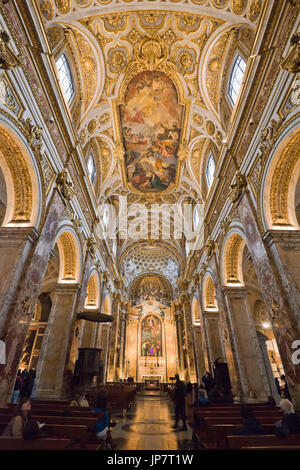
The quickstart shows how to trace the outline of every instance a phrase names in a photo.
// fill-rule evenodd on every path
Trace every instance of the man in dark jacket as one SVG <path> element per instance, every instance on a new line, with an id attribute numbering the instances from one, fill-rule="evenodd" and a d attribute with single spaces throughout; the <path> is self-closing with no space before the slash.
<path id="1" fill-rule="evenodd" d="M 186 388 L 184 382 L 181 381 L 178 374 L 175 374 L 175 377 L 176 381 L 174 390 L 173 395 L 173 400 L 175 404 L 175 425 L 171 427 L 176 430 L 178 427 L 178 423 L 180 416 L 182 420 L 182 427 L 178 430 L 181 431 L 185 431 L 187 430 L 186 421 L 185 408 L 185 404 Z"/>

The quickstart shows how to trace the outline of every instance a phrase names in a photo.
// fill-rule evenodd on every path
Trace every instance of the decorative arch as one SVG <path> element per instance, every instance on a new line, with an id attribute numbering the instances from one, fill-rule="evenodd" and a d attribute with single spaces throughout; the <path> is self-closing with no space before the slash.
<path id="1" fill-rule="evenodd" d="M 266 168 L 265 179 L 263 187 L 263 197 L 264 217 L 267 228 L 278 229 L 299 229 L 299 226 L 296 215 L 295 200 L 295 193 L 300 171 L 300 131 L 299 126 L 295 131 L 291 132 L 284 140 L 277 149 L 274 156 L 271 157 L 268 167 Z"/>
<path id="2" fill-rule="evenodd" d="M 172 300 L 174 296 L 173 289 L 170 282 L 163 276 L 158 274 L 148 273 L 137 276 L 134 280 L 133 280 L 128 289 L 129 291 L 129 299 L 133 301 L 135 300 L 139 301 L 145 298 L 154 298 L 162 303 L 168 303 Z"/>
<path id="3" fill-rule="evenodd" d="M 99 307 L 100 299 L 100 290 L 99 277 L 96 271 L 94 271 L 91 275 L 88 282 L 87 291 L 87 296 L 85 304 L 85 308 L 97 308 Z"/>
<path id="4" fill-rule="evenodd" d="M 243 237 L 240 233 L 234 232 L 228 233 L 228 235 L 224 243 L 222 253 L 222 269 L 223 281 L 224 285 L 244 285 L 243 275 L 242 270 L 242 259 L 244 248 L 246 244 Z"/>
<path id="5" fill-rule="evenodd" d="M 9 128 L 0 125 L 0 163 L 6 186 L 7 200 L 6 209 L 3 221 L 2 226 L 34 226 L 37 220 L 40 200 L 39 195 L 40 192 L 37 177 L 31 159 L 25 147 L 17 136 Z"/>
<path id="6" fill-rule="evenodd" d="M 60 268 L 58 282 L 61 283 L 77 283 L 79 282 L 81 267 L 81 251 L 79 242 L 76 235 L 72 231 L 66 230 L 59 234 L 56 240 L 59 252 L 60 262 Z"/>
<path id="7" fill-rule="evenodd" d="M 215 292 L 215 288 L 213 280 L 210 274 L 207 274 L 204 279 L 203 284 L 203 301 L 204 309 L 210 311 L 217 311 L 218 309 L 217 302 L 215 297 L 216 293 Z"/>

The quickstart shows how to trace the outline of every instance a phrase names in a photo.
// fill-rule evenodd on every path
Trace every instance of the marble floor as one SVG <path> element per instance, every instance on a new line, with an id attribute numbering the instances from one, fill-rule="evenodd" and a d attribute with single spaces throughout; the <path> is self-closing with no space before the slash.
<path id="1" fill-rule="evenodd" d="M 162 394 L 158 391 L 146 391 L 141 395 L 137 395 L 135 404 L 129 410 L 125 419 L 119 414 L 112 414 L 112 420 L 117 421 L 117 425 L 112 429 L 112 436 L 118 450 L 187 450 L 194 449 L 192 439 L 192 429 L 188 426 L 188 430 L 184 432 L 173 430 L 171 426 L 174 424 L 174 409 L 169 399 L 166 394 Z"/>

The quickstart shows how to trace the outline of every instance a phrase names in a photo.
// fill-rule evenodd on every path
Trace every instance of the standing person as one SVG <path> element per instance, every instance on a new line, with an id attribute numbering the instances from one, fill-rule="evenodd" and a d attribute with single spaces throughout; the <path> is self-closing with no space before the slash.
<path id="1" fill-rule="evenodd" d="M 186 409 L 185 414 L 187 418 L 189 424 L 193 422 L 193 416 L 194 412 L 193 408 L 194 404 L 194 395 L 193 386 L 191 382 L 188 382 L 186 386 L 186 396 L 185 403 Z"/>
<path id="2" fill-rule="evenodd" d="M 207 395 L 208 395 L 211 390 L 212 389 L 214 385 L 214 381 L 212 375 L 209 371 L 206 371 L 202 378 L 202 381 L 204 385 Z"/>
<path id="3" fill-rule="evenodd" d="M 16 379 L 12 396 L 12 403 L 17 403 L 18 400 L 20 395 L 20 392 L 22 385 L 21 371 L 19 368 Z"/>
<path id="4" fill-rule="evenodd" d="M 28 398 L 29 377 L 29 373 L 25 368 L 21 374 L 22 382 L 22 386 L 20 392 L 20 399 L 22 399 L 26 397 Z"/>
<path id="5" fill-rule="evenodd" d="M 282 392 L 280 385 L 279 379 L 277 376 L 275 379 L 275 383 L 277 391 L 279 396 L 281 396 L 281 392 Z"/>
<path id="6" fill-rule="evenodd" d="M 290 395 L 288 386 L 286 380 L 285 375 L 282 375 L 281 378 L 282 384 L 281 388 L 284 395 L 284 398 L 286 398 L 290 401 L 291 401 L 291 397 Z M 282 397 L 282 392 L 281 395 Z"/>
<path id="7" fill-rule="evenodd" d="M 34 386 L 35 376 L 36 378 L 36 373 L 34 369 L 30 369 L 28 377 L 28 382 L 27 391 L 28 397 L 31 397 L 32 391 Z"/>
<path id="8" fill-rule="evenodd" d="M 173 395 L 173 399 L 175 403 L 175 425 L 171 427 L 176 430 L 178 427 L 178 423 L 180 416 L 182 420 L 182 427 L 178 430 L 182 431 L 186 431 L 187 430 L 186 423 L 185 406 L 186 388 L 184 382 L 181 381 L 178 374 L 175 374 L 175 377 L 176 381 L 174 390 Z"/>

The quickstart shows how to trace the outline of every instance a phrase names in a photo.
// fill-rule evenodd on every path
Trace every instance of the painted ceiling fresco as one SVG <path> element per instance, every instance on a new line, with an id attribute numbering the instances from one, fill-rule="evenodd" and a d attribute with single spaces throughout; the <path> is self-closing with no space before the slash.
<path id="1" fill-rule="evenodd" d="M 170 295 L 167 288 L 162 280 L 158 277 L 149 275 L 137 280 L 138 281 L 131 290 L 131 297 L 135 300 L 134 304 L 140 304 L 146 301 L 150 301 L 155 300 L 162 304 L 168 305 Z"/>
<path id="2" fill-rule="evenodd" d="M 130 81 L 126 93 L 124 103 L 121 107 L 121 121 L 128 181 L 132 183 L 137 189 L 147 192 L 163 191 L 175 180 L 177 163 L 177 151 L 179 146 L 183 108 L 178 102 L 177 92 L 172 80 L 160 71 L 145 71 L 138 74 Z"/>

